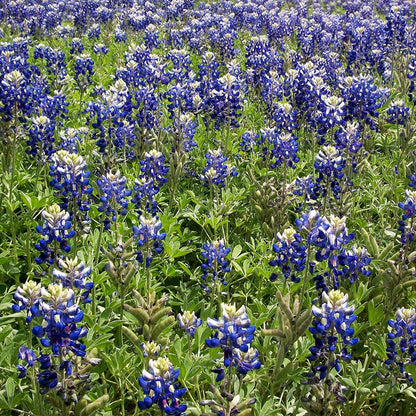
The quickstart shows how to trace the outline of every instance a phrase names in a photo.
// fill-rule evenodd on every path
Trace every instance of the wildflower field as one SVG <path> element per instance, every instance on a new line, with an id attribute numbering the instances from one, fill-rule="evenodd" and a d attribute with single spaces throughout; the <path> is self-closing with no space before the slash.
<path id="1" fill-rule="evenodd" d="M 338 415 L 416 415 L 416 117 L 416 3 L 409 1 L 371 0 L 247 0 L 153 0 L 1 0 L 0 5 L 0 382 L 0 415 L 68 416 L 185 415 L 217 416 Z"/>

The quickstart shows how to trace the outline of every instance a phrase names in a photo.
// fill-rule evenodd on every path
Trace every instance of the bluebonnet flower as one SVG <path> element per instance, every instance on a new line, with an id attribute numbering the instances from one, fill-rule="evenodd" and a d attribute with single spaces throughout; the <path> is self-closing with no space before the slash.
<path id="1" fill-rule="evenodd" d="M 273 70 L 280 76 L 283 72 L 283 60 L 280 55 L 276 50 L 271 50 L 270 41 L 267 36 L 262 35 L 260 36 L 253 36 L 247 48 L 246 57 L 246 64 L 247 72 L 250 72 L 250 82 L 255 88 L 261 85 L 268 74 Z"/>
<path id="2" fill-rule="evenodd" d="M 82 127 L 77 129 L 69 128 L 64 131 L 60 133 L 60 140 L 61 138 L 60 147 L 65 150 L 69 153 L 78 153 L 78 144 L 83 141 L 83 136 L 86 136 L 88 133 L 88 128 Z"/>
<path id="3" fill-rule="evenodd" d="M 164 161 L 165 159 L 162 153 L 154 149 L 145 153 L 145 158 L 140 161 L 142 175 L 150 179 L 153 183 L 155 189 L 159 190 L 160 186 L 161 186 L 167 182 L 166 174 L 170 170 L 164 166 Z"/>
<path id="4" fill-rule="evenodd" d="M 3 115 L 3 119 L 8 122 L 15 116 L 18 116 L 15 113 L 16 109 L 20 114 L 18 115 L 22 117 L 31 115 L 33 105 L 32 100 L 31 88 L 29 88 L 29 83 L 24 74 L 18 70 L 13 70 L 5 75 L 1 83 L 2 88 L 0 90 L 0 100 L 2 104 L 0 107 L 0 111 Z"/>
<path id="5" fill-rule="evenodd" d="M 88 225 L 90 221 L 87 214 L 90 204 L 90 199 L 93 189 L 89 184 L 90 171 L 86 171 L 86 163 L 82 157 L 75 153 L 71 153 L 65 150 L 58 150 L 51 158 L 50 170 L 49 173 L 52 178 L 49 184 L 60 192 L 62 201 L 61 206 L 64 209 L 69 211 L 73 219 L 82 224 L 85 232 L 89 230 Z M 78 218 L 82 212 L 84 218 Z"/>
<path id="6" fill-rule="evenodd" d="M 35 47 L 34 56 L 35 59 L 44 59 L 46 62 L 46 67 L 48 75 L 52 76 L 55 80 L 64 80 L 67 75 L 67 69 L 65 59 L 65 53 L 58 49 L 52 49 L 51 47 L 44 45 L 40 44 Z"/>
<path id="7" fill-rule="evenodd" d="M 294 169 L 299 159 L 297 155 L 298 149 L 299 148 L 298 139 L 290 133 L 279 133 L 277 129 L 273 128 L 274 129 L 262 129 L 261 134 L 262 154 L 263 160 L 270 159 L 270 166 L 274 169 L 280 167 L 283 163 Z"/>
<path id="8" fill-rule="evenodd" d="M 348 121 L 336 131 L 334 136 L 336 147 L 339 149 L 345 149 L 351 154 L 356 154 L 363 145 L 361 138 L 360 127 L 358 123 L 354 121 Z"/>
<path id="9" fill-rule="evenodd" d="M 93 47 L 93 52 L 97 54 L 102 54 L 104 55 L 108 53 L 109 52 L 109 48 L 107 48 L 104 44 L 100 43 L 99 44 L 95 44 Z"/>
<path id="10" fill-rule="evenodd" d="M 30 323 L 34 317 L 40 316 L 39 305 L 41 284 L 30 280 L 17 288 L 14 294 L 14 298 L 18 303 L 12 305 L 12 310 L 16 313 L 23 310 L 27 310 L 26 322 Z"/>
<path id="11" fill-rule="evenodd" d="M 93 83 L 91 78 L 94 73 L 94 62 L 88 54 L 83 54 L 76 57 L 75 60 L 74 69 L 75 73 L 74 78 L 80 90 L 83 91 L 90 85 Z"/>
<path id="12" fill-rule="evenodd" d="M 157 203 L 154 197 L 159 191 L 160 187 L 166 183 L 167 181 L 166 175 L 169 169 L 163 165 L 165 159 L 162 153 L 155 150 L 145 153 L 145 158 L 140 161 L 141 174 L 138 179 L 135 180 L 135 185 L 133 188 L 136 192 L 135 196 L 132 199 L 140 216 L 145 210 L 153 215 L 156 215 L 157 209 Z"/>
<path id="13" fill-rule="evenodd" d="M 415 328 L 416 324 L 416 311 L 412 308 L 401 308 L 397 311 L 395 320 L 389 320 L 388 323 L 392 330 L 388 335 L 387 340 L 387 360 L 385 360 L 385 364 L 388 369 L 394 372 L 398 369 L 400 375 L 403 375 L 408 383 L 413 384 L 414 380 L 409 372 L 405 371 L 405 365 L 410 364 L 416 365 L 416 355 L 415 351 L 416 341 L 416 332 Z"/>
<path id="14" fill-rule="evenodd" d="M 50 284 L 47 289 L 41 287 L 41 292 L 40 309 L 43 320 L 42 325 L 33 326 L 32 333 L 40 339 L 41 344 L 45 347 L 51 347 L 53 355 L 59 355 L 60 351 L 65 355 L 71 352 L 78 356 L 85 356 L 85 346 L 75 341 L 87 335 L 87 329 L 84 327 L 78 327 L 77 323 L 81 322 L 83 318 L 83 313 L 77 304 L 73 304 L 74 294 L 73 289 L 65 288 L 60 284 Z"/>
<path id="15" fill-rule="evenodd" d="M 97 180 L 97 184 L 99 187 L 102 194 L 100 198 L 101 205 L 98 207 L 98 211 L 104 212 L 107 217 L 104 221 L 105 229 L 109 229 L 111 222 L 117 221 L 117 216 L 118 212 L 122 215 L 126 215 L 127 211 L 128 202 L 126 198 L 131 195 L 131 190 L 125 190 L 126 181 L 127 181 L 126 177 L 120 177 L 120 173 L 118 170 L 115 174 L 111 173 L 102 176 L 102 178 Z"/>
<path id="16" fill-rule="evenodd" d="M 103 5 L 101 5 L 95 9 L 95 14 L 97 17 L 98 22 L 104 25 L 108 24 L 107 23 L 113 19 L 113 17 L 114 9 L 110 7 L 110 8 Z"/>
<path id="17" fill-rule="evenodd" d="M 44 237 L 34 247 L 40 252 L 39 257 L 34 258 L 38 264 L 47 263 L 53 264 L 53 263 L 58 261 L 58 247 L 65 253 L 69 252 L 71 247 L 68 243 L 68 239 L 72 238 L 75 234 L 75 231 L 71 230 L 70 214 L 64 210 L 61 209 L 56 203 L 41 212 L 42 217 L 44 221 L 43 227 L 39 226 L 36 227 L 36 231 Z"/>
<path id="18" fill-rule="evenodd" d="M 204 110 L 211 110 L 211 103 L 210 99 L 212 92 L 218 83 L 219 73 L 219 64 L 214 53 L 208 51 L 203 54 L 201 63 L 199 66 L 199 74 L 196 81 L 200 82 L 196 91 L 202 100 L 206 104 L 203 106 Z"/>
<path id="19" fill-rule="evenodd" d="M 127 38 L 126 33 L 126 32 L 119 27 L 116 27 L 114 30 L 114 38 L 117 43 L 126 43 Z"/>
<path id="20" fill-rule="evenodd" d="M 186 311 L 182 313 L 184 314 L 178 314 L 177 317 L 179 325 L 185 332 L 191 336 L 193 336 L 197 327 L 198 327 L 202 324 L 202 320 L 195 315 L 195 312 Z"/>
<path id="21" fill-rule="evenodd" d="M 25 152 L 33 158 L 39 156 L 41 161 L 44 163 L 55 151 L 53 144 L 54 144 L 55 140 L 54 136 L 55 130 L 55 122 L 45 116 L 35 117 L 32 120 L 32 127 L 29 131 L 30 140 L 26 141 L 28 147 Z"/>
<path id="22" fill-rule="evenodd" d="M 160 353 L 162 349 L 162 346 L 153 341 L 146 341 L 140 344 L 141 349 L 142 348 L 144 357 L 156 358 Z"/>
<path id="23" fill-rule="evenodd" d="M 144 32 L 143 40 L 146 47 L 149 51 L 152 51 L 153 49 L 157 49 L 161 42 L 159 40 L 159 34 L 157 28 L 153 24 L 149 24 L 151 25 L 148 25 Z"/>
<path id="24" fill-rule="evenodd" d="M 334 261 L 328 263 L 332 269 L 333 268 L 335 274 L 339 274 L 342 278 L 349 279 L 350 284 L 351 283 L 355 282 L 360 274 L 364 276 L 368 276 L 372 273 L 367 267 L 371 262 L 371 258 L 365 248 L 358 248 L 354 246 L 351 250 L 342 249 L 341 253 L 337 257 Z"/>
<path id="25" fill-rule="evenodd" d="M 328 191 L 328 185 L 331 187 L 333 194 L 336 199 L 340 198 L 341 188 L 339 180 L 344 177 L 344 173 L 342 171 L 346 163 L 342 156 L 340 151 L 336 147 L 329 145 L 331 146 L 325 146 L 319 151 L 314 164 L 315 168 L 319 171 L 319 175 L 315 182 L 322 184 L 322 193 L 324 197 Z"/>
<path id="26" fill-rule="evenodd" d="M 221 187 L 225 187 L 225 178 L 232 176 L 236 176 L 237 174 L 235 167 L 224 163 L 227 159 L 227 157 L 223 155 L 221 149 L 215 150 L 209 150 L 205 155 L 207 163 L 206 167 L 202 170 L 201 180 L 203 180 L 206 187 L 214 185 Z"/>
<path id="27" fill-rule="evenodd" d="M 213 338 L 205 340 L 206 345 L 210 348 L 214 348 L 221 347 L 224 353 L 224 366 L 229 367 L 230 365 L 236 368 L 238 372 L 245 374 L 252 369 L 258 369 L 261 365 L 257 357 L 256 351 L 250 347 L 255 328 L 251 323 L 248 317 L 244 305 L 237 310 L 234 304 L 229 304 L 221 303 L 221 310 L 222 315 L 219 320 L 208 318 L 207 323 L 210 328 L 216 331 Z M 220 368 L 214 371 L 217 375 L 216 381 L 221 381 L 224 376 L 224 370 Z"/>
<path id="28" fill-rule="evenodd" d="M 398 221 L 399 226 L 398 229 L 401 233 L 401 239 L 402 245 L 412 242 L 416 231 L 414 222 L 413 218 L 416 217 L 416 191 L 410 190 L 409 189 L 405 191 L 406 201 L 404 202 L 399 202 L 398 205 L 404 212 L 401 217 L 401 220 Z M 410 217 L 410 223 L 406 222 Z"/>
<path id="29" fill-rule="evenodd" d="M 273 114 L 273 118 L 276 123 L 277 128 L 281 131 L 291 132 L 298 127 L 297 120 L 297 111 L 293 109 L 292 105 L 287 102 L 281 103 L 283 102 L 278 102 L 274 109 Z"/>
<path id="30" fill-rule="evenodd" d="M 90 25 L 92 26 L 88 29 L 87 34 L 89 39 L 97 39 L 99 38 L 101 33 L 101 29 L 99 24 L 94 23 L 94 24 Z"/>
<path id="31" fill-rule="evenodd" d="M 137 253 L 137 260 L 141 263 L 145 261 L 146 268 L 150 267 L 154 254 L 160 254 L 163 249 L 163 245 L 162 241 L 166 238 L 166 233 L 161 233 L 162 223 L 157 217 L 145 218 L 144 216 L 140 216 L 140 226 L 133 226 L 133 233 L 134 237 L 137 241 L 139 249 Z"/>
<path id="32" fill-rule="evenodd" d="M 416 190 L 416 170 L 410 177 L 410 182 L 407 184 L 411 187 Z"/>
<path id="33" fill-rule="evenodd" d="M 218 240 L 220 241 L 215 241 L 209 244 L 203 244 L 203 250 L 201 253 L 205 260 L 205 263 L 202 264 L 203 275 L 202 277 L 205 281 L 211 275 L 214 282 L 219 279 L 223 285 L 226 285 L 225 277 L 225 273 L 229 272 L 230 270 L 226 257 L 227 257 L 231 250 L 230 248 L 226 248 L 223 240 Z"/>
<path id="34" fill-rule="evenodd" d="M 242 109 L 240 91 L 240 83 L 238 78 L 228 73 L 219 79 L 210 93 L 211 111 L 211 116 L 215 121 L 216 127 L 218 127 L 224 123 L 237 127 L 238 123 L 237 119 L 241 116 L 240 110 Z"/>
<path id="35" fill-rule="evenodd" d="M 387 122 L 392 123 L 396 123 L 400 125 L 405 125 L 405 124 L 409 117 L 409 107 L 406 106 L 404 101 L 402 100 L 396 100 L 391 102 L 389 107 L 386 112 L 388 117 L 386 119 Z"/>
<path id="36" fill-rule="evenodd" d="M 174 118 L 172 125 L 170 129 L 174 132 L 175 142 L 172 147 L 172 151 L 178 150 L 183 151 L 187 153 L 197 146 L 197 144 L 194 140 L 196 129 L 196 125 L 192 114 L 187 113 L 185 114 L 181 114 L 178 118 Z"/>
<path id="37" fill-rule="evenodd" d="M 19 349 L 19 351 L 18 355 L 19 359 L 25 361 L 29 367 L 33 367 L 34 363 L 37 359 L 37 358 L 34 352 L 30 349 L 25 346 L 22 345 Z M 27 366 L 19 365 L 17 365 L 17 370 L 18 368 L 19 372 L 18 378 L 23 378 L 26 376 L 27 372 Z"/>
<path id="38" fill-rule="evenodd" d="M 301 271 L 305 268 L 306 256 L 306 246 L 302 245 L 302 236 L 291 227 L 284 230 L 283 234 L 278 233 L 277 236 L 278 243 L 273 245 L 273 250 L 277 255 L 276 259 L 269 261 L 269 266 L 276 266 L 280 267 L 284 277 L 286 279 L 290 277 L 293 282 L 299 282 L 300 278 L 296 276 L 296 271 Z M 275 281 L 278 277 L 276 273 L 272 273 L 270 277 L 270 281 Z"/>
<path id="39" fill-rule="evenodd" d="M 81 39 L 74 37 L 70 43 L 69 42 L 70 50 L 70 54 L 81 54 L 84 50 L 84 46 L 82 43 Z"/>
<path id="40" fill-rule="evenodd" d="M 355 237 L 354 233 L 348 233 L 348 230 L 346 226 L 346 217 L 340 218 L 331 214 L 329 218 L 323 217 L 319 217 L 308 236 L 308 240 L 310 243 L 318 248 L 315 256 L 317 261 L 321 262 L 328 259 L 331 254 L 335 251 L 341 250 L 343 246 L 347 244 Z"/>
<path id="41" fill-rule="evenodd" d="M 373 78 L 369 75 L 361 75 L 358 77 L 346 77 L 341 87 L 342 89 L 342 95 L 346 104 L 347 111 L 346 120 L 356 120 L 362 125 L 368 125 L 371 129 L 375 129 L 375 120 L 379 115 L 378 110 L 387 99 L 389 94 L 389 92 L 375 86 Z"/>
<path id="42" fill-rule="evenodd" d="M 243 151 L 246 152 L 252 152 L 257 143 L 259 136 L 259 134 L 257 134 L 250 130 L 251 131 L 247 131 L 242 134 L 241 139 L 240 145 Z"/>
<path id="43" fill-rule="evenodd" d="M 303 196 L 306 201 L 314 200 L 316 201 L 319 197 L 322 191 L 320 184 L 315 182 L 309 174 L 308 176 L 304 177 L 297 177 L 292 185 L 293 187 L 293 194 L 299 196 Z"/>
<path id="44" fill-rule="evenodd" d="M 327 377 L 333 367 L 338 373 L 340 369 L 339 359 L 345 360 L 349 360 L 351 356 L 346 347 L 357 344 L 358 339 L 353 337 L 354 331 L 351 325 L 356 319 L 353 306 L 348 306 L 348 295 L 338 290 L 331 290 L 328 294 L 324 292 L 322 295 L 322 307 L 312 306 L 312 312 L 314 317 L 312 325 L 309 329 L 314 338 L 315 345 L 309 348 L 311 354 L 307 357 L 312 363 L 312 375 L 319 373 L 319 379 L 321 380 Z M 337 351 L 337 345 L 341 346 Z"/>
<path id="45" fill-rule="evenodd" d="M 139 379 L 139 383 L 145 395 L 144 400 L 138 402 L 139 409 L 144 410 L 151 408 L 153 404 L 157 404 L 160 409 L 168 415 L 178 416 L 182 416 L 187 408 L 185 404 L 179 404 L 178 400 L 186 393 L 186 388 L 178 388 L 177 381 L 179 374 L 179 370 L 175 370 L 169 360 L 165 357 L 159 357 L 158 359 L 149 361 L 149 371 L 143 370 L 142 375 Z"/>
<path id="46" fill-rule="evenodd" d="M 93 287 L 93 282 L 87 282 L 86 278 L 90 276 L 91 272 L 91 267 L 85 266 L 84 262 L 78 262 L 78 258 L 76 256 L 74 259 L 66 258 L 65 260 L 61 259 L 58 260 L 58 268 L 53 269 L 52 276 L 59 280 L 63 287 L 73 289 L 83 290 L 81 297 L 83 302 L 88 303 L 92 301 L 88 297 Z"/>
<path id="47" fill-rule="evenodd" d="M 322 110 L 319 118 L 319 122 L 321 126 L 318 131 L 320 134 L 324 134 L 336 125 L 343 124 L 346 113 L 346 107 L 344 102 L 342 98 L 331 95 L 326 96 L 322 96 Z"/>

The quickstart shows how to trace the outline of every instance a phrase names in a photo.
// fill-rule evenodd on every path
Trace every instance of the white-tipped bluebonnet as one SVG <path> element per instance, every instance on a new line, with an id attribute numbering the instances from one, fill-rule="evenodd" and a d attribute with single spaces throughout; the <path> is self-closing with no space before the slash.
<path id="1" fill-rule="evenodd" d="M 406 106 L 404 100 L 395 100 L 391 102 L 389 107 L 386 112 L 387 116 L 386 121 L 390 123 L 396 123 L 400 125 L 404 125 L 410 116 L 409 111 L 409 107 Z"/>
<path id="2" fill-rule="evenodd" d="M 84 231 L 88 231 L 89 218 L 87 213 L 90 207 L 90 199 L 93 189 L 89 184 L 90 171 L 86 171 L 86 163 L 82 156 L 75 153 L 71 153 L 65 150 L 58 150 L 51 158 L 50 169 L 49 173 L 51 177 L 50 185 L 59 191 L 62 200 L 61 207 L 69 211 L 73 219 L 77 220 L 87 227 Z M 82 218 L 78 217 L 82 214 Z"/>
<path id="3" fill-rule="evenodd" d="M 415 191 L 409 189 L 405 191 L 406 201 L 404 202 L 399 202 L 398 205 L 404 212 L 401 217 L 401 220 L 398 221 L 399 226 L 398 229 L 401 233 L 401 241 L 403 245 L 409 243 L 413 241 L 416 230 L 413 224 L 413 218 L 416 217 L 416 191 Z M 411 219 L 410 224 L 408 220 L 408 219 Z"/>
<path id="4" fill-rule="evenodd" d="M 26 322 L 30 323 L 34 317 L 40 316 L 39 303 L 41 295 L 40 293 L 41 285 L 42 284 L 29 280 L 21 286 L 19 286 L 14 294 L 14 298 L 17 303 L 12 305 L 12 309 L 15 313 L 23 310 L 27 310 Z"/>
<path id="5" fill-rule="evenodd" d="M 220 347 L 224 353 L 224 367 L 232 366 L 237 368 L 238 373 L 246 374 L 249 370 L 260 368 L 260 362 L 257 358 L 257 354 L 255 350 L 249 347 L 256 327 L 251 323 L 248 317 L 244 305 L 237 310 L 234 304 L 229 304 L 221 303 L 221 309 L 222 315 L 219 320 L 208 318 L 207 323 L 210 328 L 216 331 L 213 337 L 205 340 L 206 345 L 210 348 L 215 348 Z M 224 371 L 222 367 L 214 371 L 217 375 L 216 381 L 221 381 L 224 376 Z"/>
<path id="6" fill-rule="evenodd" d="M 126 190 L 125 187 L 127 180 L 125 176 L 121 177 L 119 170 L 115 173 L 108 173 L 97 180 L 97 184 L 99 187 L 101 192 L 100 201 L 101 205 L 98 207 L 98 211 L 104 212 L 107 218 L 104 221 L 105 229 L 109 229 L 112 222 L 116 222 L 118 214 L 122 215 L 126 215 L 127 212 L 128 202 L 126 198 L 131 195 L 131 190 Z"/>
<path id="7" fill-rule="evenodd" d="M 296 164 L 299 160 L 297 154 L 299 146 L 297 138 L 290 133 L 281 133 L 275 128 L 266 128 L 261 130 L 261 140 L 258 141 L 259 146 L 262 150 L 262 154 L 263 160 L 270 160 L 270 167 L 274 169 L 278 168 L 282 165 L 286 165 L 291 168 L 295 168 Z"/>
<path id="8" fill-rule="evenodd" d="M 162 346 L 153 341 L 146 341 L 142 343 L 141 342 L 140 346 L 143 352 L 143 356 L 145 357 L 156 358 L 160 353 L 162 349 Z"/>
<path id="9" fill-rule="evenodd" d="M 416 332 L 415 328 L 416 324 L 416 311 L 412 308 L 401 308 L 397 311 L 395 320 L 389 320 L 388 323 L 392 329 L 387 338 L 387 346 L 386 350 L 388 359 L 385 360 L 385 364 L 388 369 L 394 372 L 399 372 L 399 376 L 403 375 L 408 383 L 413 384 L 414 381 L 410 373 L 405 370 L 405 366 L 408 364 L 416 365 L 416 353 L 415 349 L 416 343 Z"/>
<path id="10" fill-rule="evenodd" d="M 95 23 L 91 25 L 87 32 L 88 38 L 91 39 L 98 39 L 100 36 L 101 32 L 101 28 L 99 24 Z"/>
<path id="11" fill-rule="evenodd" d="M 126 33 L 126 32 L 119 27 L 116 27 L 114 30 L 114 38 L 117 43 L 126 43 L 127 38 Z"/>
<path id="12" fill-rule="evenodd" d="M 204 186 L 210 186 L 215 185 L 219 187 L 225 187 L 225 179 L 232 176 L 237 176 L 237 172 L 234 166 L 229 165 L 225 163 L 227 157 L 223 155 L 221 149 L 215 150 L 210 150 L 205 154 L 206 162 L 206 166 L 202 172 L 201 179 L 204 183 Z"/>
<path id="13" fill-rule="evenodd" d="M 90 85 L 93 83 L 91 78 L 94 73 L 94 62 L 88 54 L 82 54 L 76 57 L 75 60 L 74 69 L 75 73 L 74 78 L 80 90 L 83 91 Z"/>
<path id="14" fill-rule="evenodd" d="M 141 169 L 141 175 L 135 181 L 134 191 L 136 192 L 132 200 L 140 216 L 145 211 L 150 212 L 152 216 L 156 215 L 157 209 L 157 203 L 154 197 L 159 191 L 160 187 L 164 185 L 167 181 L 166 175 L 169 169 L 163 165 L 165 159 L 162 153 L 155 150 L 145 153 L 145 158 L 140 161 Z"/>
<path id="15" fill-rule="evenodd" d="M 84 46 L 82 43 L 81 39 L 74 37 L 69 44 L 70 48 L 70 54 L 81 54 L 84 50 Z"/>
<path id="16" fill-rule="evenodd" d="M 38 157 L 43 164 L 55 151 L 54 144 L 55 140 L 54 136 L 55 128 L 55 122 L 47 117 L 45 116 L 41 116 L 32 118 L 32 127 L 29 131 L 30 140 L 26 141 L 28 147 L 25 152 L 35 159 Z"/>
<path id="17" fill-rule="evenodd" d="M 282 273 L 286 280 L 289 276 L 293 282 L 299 282 L 301 278 L 295 273 L 301 271 L 305 268 L 306 256 L 306 246 L 302 245 L 303 241 L 301 235 L 295 231 L 292 227 L 285 229 L 283 233 L 278 233 L 277 238 L 278 242 L 273 245 L 273 250 L 277 255 L 276 259 L 269 261 L 269 265 L 280 267 Z M 272 273 L 269 280 L 273 281 L 276 280 L 278 276 L 276 273 Z"/>
<path id="18" fill-rule="evenodd" d="M 59 280 L 63 287 L 74 289 L 82 290 L 84 291 L 80 294 L 83 302 L 88 303 L 92 301 L 88 297 L 93 287 L 93 282 L 86 281 L 86 278 L 90 276 L 91 272 L 91 267 L 85 265 L 83 261 L 79 262 L 77 256 L 74 259 L 67 258 L 64 260 L 59 258 L 58 265 L 59 268 L 55 268 L 52 273 L 53 277 Z"/>
<path id="19" fill-rule="evenodd" d="M 198 327 L 202 324 L 202 320 L 195 315 L 195 312 L 185 311 L 181 314 L 178 314 L 177 317 L 179 325 L 185 332 L 191 336 L 193 336 L 197 327 Z"/>
<path id="20" fill-rule="evenodd" d="M 44 221 L 43 226 L 37 226 L 36 231 L 44 237 L 34 246 L 39 252 L 39 256 L 34 259 L 38 264 L 47 263 L 52 264 L 57 261 L 60 255 L 59 250 L 64 253 L 68 253 L 71 247 L 68 242 L 70 238 L 74 237 L 75 233 L 71 228 L 70 214 L 64 210 L 61 209 L 56 203 L 42 211 L 42 217 Z"/>
<path id="21" fill-rule="evenodd" d="M 203 244 L 203 250 L 201 253 L 205 260 L 205 262 L 201 266 L 203 273 L 202 279 L 203 278 L 205 282 L 210 276 L 214 282 L 219 279 L 224 286 L 226 283 L 225 276 L 230 270 L 228 263 L 227 257 L 231 250 L 232 249 L 225 247 L 224 240 L 219 240 L 208 244 Z M 205 290 L 209 290 L 208 285 L 207 285 Z"/>
<path id="22" fill-rule="evenodd" d="M 105 55 L 109 52 L 109 48 L 107 48 L 104 44 L 100 43 L 99 44 L 95 44 L 93 47 L 93 52 L 98 55 Z"/>
<path id="23" fill-rule="evenodd" d="M 322 295 L 322 305 L 320 308 L 316 306 L 312 306 L 312 312 L 314 317 L 312 325 L 309 329 L 314 338 L 315 345 L 309 348 L 311 354 L 307 357 L 312 363 L 312 375 L 319 373 L 319 379 L 324 379 L 333 367 L 338 373 L 340 369 L 339 359 L 345 360 L 349 360 L 351 356 L 347 348 L 357 343 L 358 339 L 353 337 L 354 331 L 351 325 L 356 319 L 353 306 L 348 306 L 348 295 L 338 290 L 331 290 L 328 294 L 324 292 Z"/>
<path id="24" fill-rule="evenodd" d="M 41 287 L 41 297 L 39 307 L 43 320 L 41 325 L 37 325 L 32 328 L 32 333 L 39 338 L 42 346 L 51 348 L 52 354 L 57 355 L 61 354 L 66 355 L 72 353 L 78 356 L 85 356 L 85 345 L 76 342 L 81 338 L 87 335 L 87 329 L 84 327 L 78 327 L 77 324 L 83 320 L 83 312 L 78 305 L 73 303 L 74 297 L 73 289 L 65 288 L 60 284 L 50 284 L 47 289 Z"/>
<path id="25" fill-rule="evenodd" d="M 298 127 L 297 120 L 297 111 L 293 109 L 292 105 L 287 102 L 278 102 L 276 107 L 274 105 L 273 114 L 273 118 L 276 123 L 277 128 L 281 131 L 291 132 Z"/>
<path id="26" fill-rule="evenodd" d="M 335 198 L 340 199 L 341 188 L 339 180 L 343 178 L 345 174 L 341 171 L 344 169 L 346 162 L 342 156 L 340 150 L 331 145 L 329 146 L 325 146 L 319 151 L 314 164 L 315 168 L 317 169 L 319 174 L 315 181 L 321 185 L 322 195 L 325 196 L 328 191 L 326 184 L 329 184 Z"/>
<path id="27" fill-rule="evenodd" d="M 361 75 L 358 77 L 346 77 L 341 86 L 342 92 L 342 96 L 346 104 L 347 113 L 346 115 L 346 119 L 351 121 L 356 120 L 362 125 L 367 125 L 372 129 L 376 128 L 375 120 L 379 115 L 378 109 L 381 107 L 388 98 L 389 92 L 380 88 L 374 83 L 374 79 L 369 75 Z"/>
<path id="28" fill-rule="evenodd" d="M 157 49 L 161 42 L 159 40 L 159 33 L 157 27 L 152 24 L 148 25 L 144 32 L 143 40 L 146 47 L 150 51 L 154 50 L 152 49 Z"/>
<path id="29" fill-rule="evenodd" d="M 174 370 L 172 363 L 165 357 L 159 357 L 158 359 L 149 361 L 149 371 L 143 370 L 142 375 L 139 379 L 139 383 L 145 395 L 144 399 L 138 402 L 138 406 L 140 410 L 150 409 L 154 403 L 167 415 L 182 416 L 188 407 L 183 404 L 179 404 L 178 400 L 186 393 L 186 388 L 178 388 L 177 381 L 179 374 L 179 370 Z"/>
<path id="30" fill-rule="evenodd" d="M 160 220 L 156 217 L 145 218 L 144 216 L 140 216 L 140 226 L 133 226 L 133 231 L 134 239 L 136 239 L 139 248 L 137 254 L 137 259 L 140 263 L 145 261 L 145 266 L 148 268 L 152 262 L 154 254 L 160 254 L 163 249 L 163 245 L 162 241 L 166 238 L 166 233 L 161 233 L 162 224 Z"/>

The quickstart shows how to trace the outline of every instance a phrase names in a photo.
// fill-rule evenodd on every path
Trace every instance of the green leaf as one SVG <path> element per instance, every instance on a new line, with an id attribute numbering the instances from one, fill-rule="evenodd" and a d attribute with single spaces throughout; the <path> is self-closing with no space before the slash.
<path id="1" fill-rule="evenodd" d="M 16 384 L 13 378 L 9 377 L 6 382 L 6 392 L 8 399 L 9 402 L 11 402 L 14 396 Z"/>
<path id="2" fill-rule="evenodd" d="M 238 258 L 241 253 L 242 249 L 242 246 L 240 245 L 236 245 L 238 246 L 235 246 L 232 252 L 232 258 L 234 259 Z"/>

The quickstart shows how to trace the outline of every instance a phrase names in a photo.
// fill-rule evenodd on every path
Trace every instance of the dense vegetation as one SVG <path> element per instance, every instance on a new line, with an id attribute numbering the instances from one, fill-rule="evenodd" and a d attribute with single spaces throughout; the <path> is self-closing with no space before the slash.
<path id="1" fill-rule="evenodd" d="M 249 415 L 416 415 L 416 350 L 416 241 L 416 150 L 415 146 L 416 8 L 407 1 L 231 1 L 160 0 L 2 1 L 0 7 L 1 238 L 0 267 L 0 414 L 9 415 Z"/>

